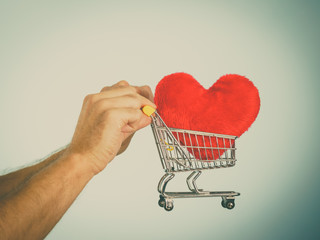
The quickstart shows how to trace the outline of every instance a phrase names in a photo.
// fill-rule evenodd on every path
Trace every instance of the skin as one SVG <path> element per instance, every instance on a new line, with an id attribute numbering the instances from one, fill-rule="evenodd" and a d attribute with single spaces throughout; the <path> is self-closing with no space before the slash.
<path id="1" fill-rule="evenodd" d="M 151 118 L 142 113 L 141 108 L 146 105 L 156 108 L 151 90 L 148 86 L 138 87 L 131 86 L 124 80 L 112 86 L 103 88 L 100 93 L 92 94 L 86 96 L 71 143 L 64 149 L 52 155 L 40 163 L 0 177 L 0 233 L 1 239 L 44 239 L 71 205 L 89 181 L 106 167 L 114 158 L 118 154 L 122 153 L 128 146 L 135 131 L 147 126 L 151 123 Z"/>

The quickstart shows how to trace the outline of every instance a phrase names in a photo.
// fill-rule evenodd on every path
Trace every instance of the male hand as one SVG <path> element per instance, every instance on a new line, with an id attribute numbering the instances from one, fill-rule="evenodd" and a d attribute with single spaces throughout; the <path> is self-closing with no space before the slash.
<path id="1" fill-rule="evenodd" d="M 121 81 L 110 87 L 103 88 L 100 93 L 95 94 L 91 94 L 85 97 L 75 132 L 72 140 L 65 154 L 76 154 L 92 163 L 94 174 L 96 174 L 103 170 L 110 161 L 119 153 L 125 150 L 134 132 L 150 124 L 152 119 L 141 112 L 143 106 L 148 105 L 157 108 L 153 102 L 153 94 L 148 86 L 138 87 L 131 86 L 125 81 Z"/>

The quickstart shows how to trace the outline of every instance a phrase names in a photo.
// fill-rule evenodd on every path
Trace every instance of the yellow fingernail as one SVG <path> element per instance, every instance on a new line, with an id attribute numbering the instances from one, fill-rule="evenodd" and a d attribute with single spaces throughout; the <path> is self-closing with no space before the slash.
<path id="1" fill-rule="evenodd" d="M 150 117 L 155 111 L 156 110 L 152 107 L 147 105 L 143 107 L 142 110 L 144 114 Z"/>

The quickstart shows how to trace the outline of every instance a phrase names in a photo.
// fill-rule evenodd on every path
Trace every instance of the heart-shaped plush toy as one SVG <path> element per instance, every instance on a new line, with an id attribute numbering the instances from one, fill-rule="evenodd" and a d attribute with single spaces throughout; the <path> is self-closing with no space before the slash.
<path id="1" fill-rule="evenodd" d="M 158 84 L 155 91 L 155 102 L 158 112 L 168 127 L 229 135 L 240 136 L 248 129 L 255 120 L 258 114 L 260 107 L 260 102 L 259 93 L 257 89 L 250 80 L 242 76 L 234 74 L 228 74 L 223 76 L 208 89 L 206 89 L 197 82 L 191 75 L 184 73 L 174 73 L 163 78 Z M 180 137 L 179 140 L 182 145 L 206 147 L 217 147 L 221 146 L 230 147 L 235 143 L 233 141 L 223 142 L 223 138 L 218 140 L 215 146 L 209 142 L 207 138 L 196 138 L 192 135 L 184 139 Z M 217 150 L 196 152 L 191 148 L 187 149 L 198 159 L 212 160 L 220 157 L 222 153 Z"/>

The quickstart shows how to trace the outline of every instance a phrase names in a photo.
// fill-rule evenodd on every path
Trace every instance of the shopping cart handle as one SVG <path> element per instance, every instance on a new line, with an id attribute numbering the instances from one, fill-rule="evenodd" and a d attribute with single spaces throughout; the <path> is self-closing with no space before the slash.
<path id="1" fill-rule="evenodd" d="M 150 117 L 156 110 L 150 106 L 147 105 L 143 107 L 142 110 L 144 114 Z"/>

